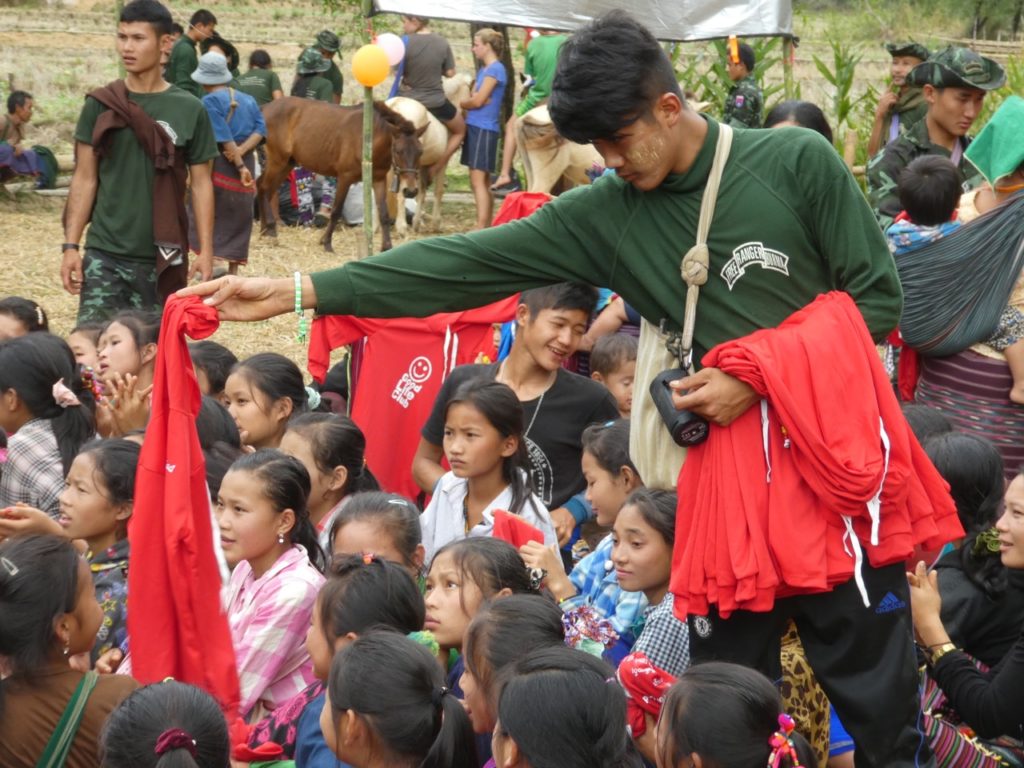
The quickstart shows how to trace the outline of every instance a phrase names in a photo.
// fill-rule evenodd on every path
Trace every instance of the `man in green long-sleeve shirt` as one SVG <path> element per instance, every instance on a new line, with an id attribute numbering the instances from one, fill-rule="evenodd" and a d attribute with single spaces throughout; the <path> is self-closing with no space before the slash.
<path id="1" fill-rule="evenodd" d="M 203 88 L 190 77 L 198 66 L 198 56 L 195 48 L 200 41 L 210 37 L 214 34 L 217 22 L 215 17 L 209 10 L 198 10 L 191 17 L 187 31 L 173 44 L 164 72 L 164 80 L 202 99 L 204 93 Z"/>
<path id="2" fill-rule="evenodd" d="M 721 126 L 687 107 L 668 59 L 648 30 L 618 10 L 580 29 L 564 44 L 548 105 L 558 133 L 577 142 L 591 141 L 616 174 L 561 196 L 528 218 L 489 230 L 411 242 L 390 252 L 300 279 L 226 278 L 185 291 L 216 305 L 225 319 L 253 320 L 292 311 L 297 303 L 320 312 L 384 317 L 422 315 L 479 306 L 523 289 L 565 281 L 579 281 L 613 288 L 649 322 L 677 331 L 683 322 L 686 288 L 680 276 L 680 261 L 692 245 Z M 710 272 L 700 295 L 695 332 L 696 358 L 715 344 L 776 325 L 824 291 L 843 290 L 853 296 L 873 336 L 881 338 L 897 324 L 903 300 L 893 261 L 856 182 L 829 143 L 812 131 L 790 128 L 769 131 L 735 131 L 708 237 Z M 816 674 L 856 742 L 859 768 L 934 765 L 915 727 L 918 709 L 916 669 L 902 563 L 876 568 L 865 562 L 862 569 L 873 603 L 867 610 L 852 585 L 838 585 L 834 594 L 780 598 L 770 614 L 691 617 L 689 639 L 695 660 L 718 658 L 757 666 L 770 675 L 778 672 L 780 631 L 789 615 L 795 617 Z M 750 386 L 712 367 L 676 382 L 676 405 L 726 426 L 758 401 Z M 890 591 L 904 610 L 875 610 L 875 603 Z"/>

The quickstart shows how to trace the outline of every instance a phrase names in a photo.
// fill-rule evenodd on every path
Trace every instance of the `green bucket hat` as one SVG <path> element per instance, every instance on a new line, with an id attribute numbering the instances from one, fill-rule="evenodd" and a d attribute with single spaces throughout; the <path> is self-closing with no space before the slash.
<path id="1" fill-rule="evenodd" d="M 924 46 L 918 43 L 911 41 L 906 42 L 894 43 L 887 43 L 885 47 L 891 57 L 904 56 L 909 56 L 914 57 L 923 62 L 929 58 L 930 54 L 929 50 Z"/>
<path id="2" fill-rule="evenodd" d="M 965 156 L 982 174 L 993 187 L 999 179 L 1015 171 L 1024 161 L 1024 143 L 1020 138 L 1024 130 L 1024 99 L 1018 96 L 1010 96 L 1000 106 L 980 133 L 970 144 L 965 152 Z"/>
<path id="3" fill-rule="evenodd" d="M 325 29 L 317 34 L 315 44 L 321 50 L 333 53 L 338 52 L 340 47 L 340 40 L 338 36 L 332 32 Z"/>
<path id="4" fill-rule="evenodd" d="M 318 49 L 310 47 L 304 50 L 298 59 L 297 68 L 297 72 L 302 75 L 311 74 L 318 74 L 326 71 L 330 68 L 330 64 L 329 60 L 325 59 Z"/>
<path id="5" fill-rule="evenodd" d="M 907 77 L 907 83 L 913 85 L 931 85 L 939 88 L 948 87 L 973 88 L 989 91 L 1002 87 L 1006 81 L 1005 71 L 998 63 L 967 48 L 950 46 L 936 53 L 929 59 L 914 67 Z"/>

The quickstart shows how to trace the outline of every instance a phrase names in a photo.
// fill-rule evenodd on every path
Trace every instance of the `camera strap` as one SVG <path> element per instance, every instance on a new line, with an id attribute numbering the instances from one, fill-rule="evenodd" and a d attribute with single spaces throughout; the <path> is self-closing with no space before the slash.
<path id="1" fill-rule="evenodd" d="M 714 213 L 723 172 L 730 153 L 733 135 L 732 127 L 719 123 L 719 131 L 714 158 L 702 199 L 694 245 L 685 255 L 681 263 L 681 275 L 687 287 L 684 320 L 681 337 L 671 337 L 667 344 L 689 373 L 693 373 L 692 349 L 696 312 L 700 287 L 706 283 L 709 270 L 709 254 L 707 239 Z"/>

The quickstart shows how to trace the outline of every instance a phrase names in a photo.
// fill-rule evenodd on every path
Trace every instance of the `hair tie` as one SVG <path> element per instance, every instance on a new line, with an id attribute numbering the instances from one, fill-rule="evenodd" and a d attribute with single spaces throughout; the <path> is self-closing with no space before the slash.
<path id="1" fill-rule="evenodd" d="M 785 713 L 779 713 L 778 722 L 780 729 L 771 735 L 768 741 L 771 748 L 767 763 L 768 768 L 780 768 L 782 759 L 788 757 L 793 768 L 801 768 L 801 764 L 791 736 L 795 728 L 794 719 Z"/>
<path id="2" fill-rule="evenodd" d="M 0 557 L 0 564 L 8 574 L 9 576 L 14 577 L 21 571 L 12 561 L 5 557 Z"/>
<path id="3" fill-rule="evenodd" d="M 187 732 L 179 728 L 173 728 L 164 731 L 157 740 L 154 751 L 157 756 L 161 756 L 167 752 L 177 749 L 186 749 L 194 759 L 197 755 L 196 742 Z"/>
<path id="4" fill-rule="evenodd" d="M 45 316 L 41 306 L 37 304 L 35 308 L 37 319 L 37 324 L 41 327 L 46 324 Z"/>
<path id="5" fill-rule="evenodd" d="M 438 643 L 432 632 L 425 630 L 418 630 L 407 634 L 408 638 L 425 647 L 435 656 L 440 653 L 440 648 Z"/>
<path id="6" fill-rule="evenodd" d="M 377 559 L 375 554 L 371 552 L 362 552 L 362 558 L 364 565 L 369 565 L 373 563 Z"/>
<path id="7" fill-rule="evenodd" d="M 306 386 L 305 389 L 307 396 L 307 400 L 308 406 L 311 411 L 314 411 L 320 407 L 322 400 L 321 394 L 317 390 L 310 386 Z"/>
<path id="8" fill-rule="evenodd" d="M 52 395 L 58 406 L 63 409 L 80 406 L 81 403 L 77 396 L 64 383 L 63 377 L 53 385 L 52 391 Z"/>
<path id="9" fill-rule="evenodd" d="M 443 703 L 443 697 L 451 692 L 447 686 L 442 686 L 432 691 L 431 699 L 434 706 L 440 708 Z"/>
<path id="10" fill-rule="evenodd" d="M 539 591 L 548 573 L 544 568 L 535 568 L 527 567 L 527 573 L 530 589 L 534 591 Z"/>

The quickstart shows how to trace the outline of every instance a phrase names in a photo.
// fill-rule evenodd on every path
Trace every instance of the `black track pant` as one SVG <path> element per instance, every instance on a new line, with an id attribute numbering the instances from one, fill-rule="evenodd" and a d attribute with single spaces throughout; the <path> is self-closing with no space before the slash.
<path id="1" fill-rule="evenodd" d="M 691 658 L 696 663 L 713 660 L 729 661 L 756 668 L 776 681 L 781 677 L 780 640 L 788 619 L 794 618 L 811 667 L 855 743 L 857 768 L 894 768 L 898 766 L 934 766 L 932 755 L 919 729 L 918 668 L 914 649 L 908 587 L 903 563 L 873 569 L 865 562 L 862 570 L 871 606 L 867 608 L 853 579 L 828 593 L 778 599 L 771 613 L 735 612 L 723 620 L 714 611 L 707 617 L 689 616 Z"/>

